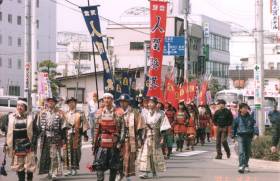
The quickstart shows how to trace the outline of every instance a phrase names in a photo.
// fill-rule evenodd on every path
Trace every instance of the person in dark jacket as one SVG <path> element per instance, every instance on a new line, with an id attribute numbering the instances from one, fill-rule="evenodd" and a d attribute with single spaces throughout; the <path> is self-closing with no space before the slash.
<path id="1" fill-rule="evenodd" d="M 230 158 L 231 152 L 230 154 L 230 149 L 227 141 L 228 133 L 228 127 L 232 125 L 233 117 L 233 116 L 230 110 L 229 110 L 225 107 L 226 103 L 224 100 L 221 99 L 217 101 L 218 109 L 215 113 L 213 118 L 213 122 L 217 127 L 216 147 L 217 153 L 216 159 L 222 159 L 222 155 L 221 146 L 222 144 L 227 154 L 227 158 Z"/>
<path id="2" fill-rule="evenodd" d="M 277 151 L 277 146 L 280 141 L 280 111 L 277 110 L 278 103 L 277 105 L 277 102 L 274 106 L 274 110 L 270 112 L 269 113 L 268 115 L 269 119 L 272 124 L 272 128 L 273 130 L 272 135 L 273 133 L 272 138 L 272 144 L 271 151 L 272 153 L 276 153 Z"/>
<path id="3" fill-rule="evenodd" d="M 238 172 L 240 173 L 244 173 L 244 171 L 250 172 L 249 171 L 249 164 L 248 166 L 249 159 L 251 152 L 251 144 L 254 134 L 254 126 L 256 122 L 252 116 L 248 113 L 248 110 L 249 106 L 245 103 L 241 103 L 239 106 L 239 112 L 238 117 L 234 120 L 233 125 L 233 130 L 232 137 L 235 143 L 235 140 L 237 137 L 239 149 L 239 167 Z"/>

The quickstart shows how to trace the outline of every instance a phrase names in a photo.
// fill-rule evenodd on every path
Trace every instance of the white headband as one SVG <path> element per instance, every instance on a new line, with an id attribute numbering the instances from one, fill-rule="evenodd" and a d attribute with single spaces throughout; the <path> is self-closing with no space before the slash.
<path id="1" fill-rule="evenodd" d="M 103 98 L 108 97 L 112 98 L 113 100 L 114 98 L 114 96 L 110 93 L 104 93 Z"/>
<path id="2" fill-rule="evenodd" d="M 28 106 L 28 103 L 22 100 L 18 100 L 17 103 L 18 104 L 23 104 L 27 106 Z"/>

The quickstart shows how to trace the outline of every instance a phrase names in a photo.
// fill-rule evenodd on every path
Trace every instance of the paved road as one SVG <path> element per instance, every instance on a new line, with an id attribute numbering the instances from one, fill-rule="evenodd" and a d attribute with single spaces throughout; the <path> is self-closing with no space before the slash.
<path id="1" fill-rule="evenodd" d="M 209 144 L 203 147 L 197 146 L 195 151 L 192 151 L 180 153 L 174 153 L 171 159 L 167 161 L 167 171 L 160 174 L 159 180 L 166 181 L 233 181 L 280 181 L 280 170 L 274 170 L 263 169 L 256 167 L 251 168 L 251 172 L 241 175 L 237 171 L 236 161 L 235 158 L 231 159 L 217 160 L 213 159 L 215 155 L 215 148 L 214 144 Z M 85 164 L 91 163 L 92 159 L 91 153 L 89 145 L 84 145 L 83 151 L 83 155 L 81 163 L 82 167 L 78 175 L 74 177 L 62 177 L 57 180 L 85 181 L 96 180 L 95 174 L 89 173 L 86 168 Z M 0 177 L 0 181 L 12 181 L 16 180 L 16 176 L 14 172 L 8 171 L 9 177 Z M 36 176 L 34 180 L 43 181 L 47 181 L 47 179 L 41 176 Z M 136 177 L 133 177 L 132 180 L 141 180 Z M 105 178 L 108 179 L 108 173 Z M 1 140 L 0 143 L 1 146 Z"/>

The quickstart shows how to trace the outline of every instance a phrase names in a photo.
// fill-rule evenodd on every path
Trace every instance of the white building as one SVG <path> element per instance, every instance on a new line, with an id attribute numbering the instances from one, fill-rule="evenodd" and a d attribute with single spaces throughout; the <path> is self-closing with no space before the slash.
<path id="1" fill-rule="evenodd" d="M 253 33 L 243 32 L 236 32 L 232 33 L 231 46 L 231 51 L 232 55 L 231 60 L 232 63 L 230 69 L 230 88 L 238 88 L 245 89 L 245 94 L 252 96 L 254 95 L 254 69 L 256 62 L 256 51 L 255 38 Z M 280 45 L 277 39 L 276 33 L 265 32 L 264 43 L 264 84 L 265 88 L 264 92 L 265 96 L 269 96 L 273 97 L 278 96 L 279 92 L 280 82 L 279 78 L 280 76 Z"/>
<path id="2" fill-rule="evenodd" d="M 25 0 L 5 0 L 0 6 L 0 87 L 6 95 L 10 95 L 23 96 L 24 92 L 24 50 L 25 20 Z M 38 62 L 45 60 L 51 60 L 55 61 L 56 49 L 56 3 L 51 1 L 41 0 L 36 0 L 37 12 L 37 58 Z"/>

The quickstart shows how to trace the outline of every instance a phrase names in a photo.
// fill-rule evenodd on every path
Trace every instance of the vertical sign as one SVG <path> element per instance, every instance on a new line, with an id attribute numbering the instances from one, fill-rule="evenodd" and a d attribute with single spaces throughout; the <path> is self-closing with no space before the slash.
<path id="1" fill-rule="evenodd" d="M 254 93 L 255 105 L 256 108 L 260 108 L 261 106 L 262 101 L 261 92 L 261 80 L 260 82 L 261 74 L 260 67 L 257 63 L 254 67 L 254 77 L 255 89 Z"/>
<path id="2" fill-rule="evenodd" d="M 203 26 L 204 38 L 209 38 L 210 36 L 209 23 L 203 23 Z"/>
<path id="3" fill-rule="evenodd" d="M 104 73 L 104 91 L 107 92 L 113 92 L 114 90 L 114 85 L 112 77 L 111 69 L 109 63 L 106 51 L 105 50 L 103 39 L 103 36 L 101 32 L 100 22 L 98 12 L 98 6 L 90 6 L 86 7 L 81 7 L 82 12 L 88 29 L 90 34 L 92 38 L 92 42 L 94 43 L 98 50 L 101 57 L 103 63 Z"/>
<path id="4" fill-rule="evenodd" d="M 166 26 L 167 6 L 167 2 L 157 1 L 152 1 L 154 0 L 150 1 L 151 26 L 150 39 L 151 37 L 150 50 L 150 59 L 149 80 L 149 86 L 147 95 L 150 96 L 154 96 L 162 100 L 163 96 L 161 89 L 161 78 L 162 62 L 163 56 L 164 42 Z"/>
<path id="5" fill-rule="evenodd" d="M 271 22 L 271 27 L 273 31 L 278 31 L 279 29 L 279 0 L 270 0 L 270 6 Z"/>

